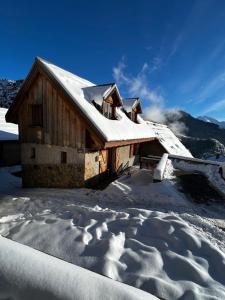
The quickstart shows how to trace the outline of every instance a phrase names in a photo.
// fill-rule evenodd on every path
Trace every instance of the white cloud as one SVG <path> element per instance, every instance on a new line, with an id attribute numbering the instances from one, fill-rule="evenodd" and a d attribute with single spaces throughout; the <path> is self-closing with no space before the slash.
<path id="1" fill-rule="evenodd" d="M 144 63 L 139 73 L 135 76 L 131 76 L 125 73 L 126 65 L 124 61 L 124 59 L 121 59 L 123 60 L 119 62 L 117 66 L 113 68 L 113 76 L 117 84 L 121 86 L 121 85 L 125 85 L 127 89 L 128 93 L 130 97 L 139 97 L 145 100 L 149 101 L 149 104 L 156 104 L 162 106 L 163 106 L 164 102 L 164 99 L 162 95 L 157 90 L 157 89 L 150 88 L 147 77 L 147 75 L 150 71 L 150 66 L 146 63 Z"/>
<path id="2" fill-rule="evenodd" d="M 177 134 L 184 134 L 186 130 L 184 123 L 180 122 L 181 114 L 178 109 L 172 109 L 165 111 L 164 108 L 165 101 L 162 95 L 155 89 L 150 88 L 148 83 L 147 76 L 152 70 L 147 63 L 144 63 L 139 73 L 135 76 L 131 76 L 125 73 L 126 65 L 123 58 L 113 70 L 113 76 L 115 80 L 118 85 L 124 85 L 127 89 L 130 97 L 141 97 L 139 98 L 149 101 L 148 105 L 145 109 L 144 114 L 145 119 L 155 122 L 166 124 Z M 155 60 L 156 65 L 162 62 L 159 60 Z"/>
<path id="3" fill-rule="evenodd" d="M 160 107 L 155 106 L 151 106 L 151 107 L 146 108 L 144 112 L 144 115 L 145 119 L 155 122 L 164 123 L 166 123 L 166 118 L 164 113 Z"/>

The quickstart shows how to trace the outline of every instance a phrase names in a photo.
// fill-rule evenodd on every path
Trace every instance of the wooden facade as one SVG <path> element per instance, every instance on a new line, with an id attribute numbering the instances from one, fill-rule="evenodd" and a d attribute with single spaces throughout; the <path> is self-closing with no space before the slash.
<path id="1" fill-rule="evenodd" d="M 85 129 L 91 132 L 92 139 L 96 142 L 96 147 L 101 147 L 101 142 L 96 135 L 81 116 L 77 112 L 74 107 L 46 75 L 39 73 L 27 92 L 20 107 L 18 112 L 19 124 L 19 135 L 21 143 L 30 143 L 47 144 L 65 147 L 70 147 L 78 149 L 85 149 Z M 39 105 L 42 107 L 43 119 L 43 126 L 38 126 L 32 123 L 32 106 Z"/>

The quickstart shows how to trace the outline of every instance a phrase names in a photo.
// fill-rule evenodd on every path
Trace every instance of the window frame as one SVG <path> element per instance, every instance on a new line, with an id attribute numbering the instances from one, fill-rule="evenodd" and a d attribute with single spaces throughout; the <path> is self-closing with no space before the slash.
<path id="1" fill-rule="evenodd" d="M 103 115 L 109 119 L 112 119 L 113 115 L 113 108 L 111 104 L 105 101 L 103 101 L 103 105 L 102 112 L 103 110 Z"/>
<path id="2" fill-rule="evenodd" d="M 67 152 L 65 151 L 61 151 L 61 164 L 67 164 Z"/>

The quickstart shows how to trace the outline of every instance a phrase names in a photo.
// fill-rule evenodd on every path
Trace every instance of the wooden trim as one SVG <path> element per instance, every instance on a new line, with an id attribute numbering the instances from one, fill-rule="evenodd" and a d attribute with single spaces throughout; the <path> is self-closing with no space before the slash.
<path id="1" fill-rule="evenodd" d="M 157 139 L 154 137 L 151 138 L 137 139 L 128 140 L 118 141 L 116 141 L 106 142 L 104 146 L 104 149 L 115 147 L 123 146 L 127 145 L 140 143 L 152 141 Z"/>
<path id="2" fill-rule="evenodd" d="M 16 112 L 20 107 L 20 102 L 21 102 L 23 98 L 22 97 L 26 92 L 29 88 L 38 74 L 38 70 L 37 59 L 32 66 L 31 69 L 28 74 L 17 94 L 12 104 L 8 110 L 5 117 L 6 121 L 9 122 L 13 123 L 18 124 L 18 115 Z"/>

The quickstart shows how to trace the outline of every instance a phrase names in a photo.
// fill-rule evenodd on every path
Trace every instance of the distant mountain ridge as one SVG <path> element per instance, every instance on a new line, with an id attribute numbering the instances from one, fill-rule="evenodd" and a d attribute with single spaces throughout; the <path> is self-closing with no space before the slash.
<path id="1" fill-rule="evenodd" d="M 185 146 L 191 151 L 194 156 L 199 158 L 208 159 L 225 160 L 225 128 L 222 128 L 218 125 L 211 122 L 205 121 L 194 117 L 187 113 L 183 111 L 179 111 L 179 118 L 178 122 L 184 125 L 187 130 L 185 131 L 184 135 L 180 135 L 180 138 Z M 173 118 L 168 115 L 167 118 L 167 125 L 169 126 L 173 122 Z"/>
<path id="2" fill-rule="evenodd" d="M 221 128 L 225 128 L 225 121 L 218 121 L 217 119 L 206 116 L 199 116 L 198 119 L 203 121 L 216 124 Z"/>
<path id="3" fill-rule="evenodd" d="M 0 107 L 9 108 L 20 88 L 22 84 L 23 80 L 12 80 L 0 79 Z"/>

